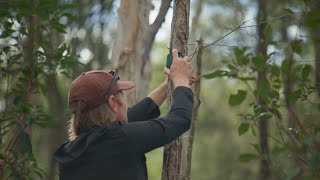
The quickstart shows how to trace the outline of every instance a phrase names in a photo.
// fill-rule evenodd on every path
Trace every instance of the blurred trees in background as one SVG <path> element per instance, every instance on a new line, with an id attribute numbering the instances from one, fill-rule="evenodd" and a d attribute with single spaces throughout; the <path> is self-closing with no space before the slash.
<path id="1" fill-rule="evenodd" d="M 127 0 L 122 0 L 118 12 L 119 21 L 117 25 L 117 33 L 115 37 L 114 45 L 112 53 L 113 68 L 118 68 L 120 76 L 124 79 L 134 81 L 137 88 L 133 89 L 125 98 L 128 105 L 134 105 L 147 94 L 148 86 L 151 78 L 150 59 L 150 53 L 156 35 L 164 20 L 172 0 L 162 0 L 159 11 L 154 21 L 149 25 L 149 19 L 150 11 L 154 8 L 150 0 L 139 0 L 135 1 Z"/>
<path id="2" fill-rule="evenodd" d="M 206 74 L 202 80 L 201 104 L 195 131 L 192 160 L 191 179 L 209 180 L 214 179 L 319 179 L 320 157 L 319 117 L 320 105 L 320 32 L 320 2 L 316 0 L 272 0 L 268 1 L 256 0 L 202 0 L 202 10 L 193 36 L 190 30 L 192 41 L 198 40 L 200 36 L 204 38 L 203 65 L 202 71 Z M 143 82 L 144 91 L 139 91 L 135 98 L 145 96 L 148 91 L 166 78 L 162 72 L 168 52 L 172 8 L 168 7 L 168 1 L 138 1 L 141 6 L 130 6 L 126 8 L 135 8 L 136 14 L 131 16 L 141 24 L 121 19 L 121 3 L 134 3 L 130 1 L 111 0 L 13 0 L 0 2 L 0 175 L 5 179 L 57 179 L 57 167 L 52 158 L 52 153 L 58 145 L 67 139 L 67 122 L 70 117 L 67 106 L 67 91 L 72 80 L 82 72 L 92 69 L 105 69 L 120 68 L 120 59 L 113 50 L 121 51 L 125 59 L 121 68 L 133 68 L 137 70 L 133 80 Z M 163 153 L 161 148 L 147 154 L 149 179 L 160 179 Z M 122 32 L 128 30 L 137 30 L 138 35 L 128 35 L 128 38 L 137 38 L 129 43 L 129 50 L 120 39 L 126 37 Z M 269 176 L 262 174 L 259 170 L 260 161 L 267 163 L 269 170 Z M 195 17 L 197 1 L 191 1 L 190 17 Z M 195 51 L 197 43 L 189 41 L 189 56 Z M 268 124 L 263 135 L 259 125 L 264 122 Z M 126 62 L 134 59 L 140 64 L 127 66 Z M 269 147 L 261 145 L 262 137 Z M 129 75 L 122 73 L 123 79 L 128 79 Z M 163 115 L 166 111 L 166 107 L 161 107 Z M 157 30 L 150 32 L 157 24 Z M 118 22 L 123 22 L 121 30 Z M 259 50 L 263 43 L 263 50 Z"/>

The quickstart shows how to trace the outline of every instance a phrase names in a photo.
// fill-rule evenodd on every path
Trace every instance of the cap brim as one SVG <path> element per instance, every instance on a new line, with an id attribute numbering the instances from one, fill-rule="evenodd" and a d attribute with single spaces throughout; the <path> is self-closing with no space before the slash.
<path id="1" fill-rule="evenodd" d="M 134 82 L 130 81 L 118 81 L 117 84 L 118 89 L 121 90 L 128 90 L 134 88 L 135 86 Z"/>

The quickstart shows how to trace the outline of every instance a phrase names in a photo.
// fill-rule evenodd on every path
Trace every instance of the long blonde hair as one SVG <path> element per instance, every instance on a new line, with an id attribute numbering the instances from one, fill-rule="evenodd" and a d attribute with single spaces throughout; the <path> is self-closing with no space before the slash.
<path id="1" fill-rule="evenodd" d="M 111 123 L 117 119 L 115 117 L 116 115 L 109 107 L 107 103 L 102 104 L 94 108 L 87 111 L 84 111 L 87 106 L 87 104 L 83 101 L 79 100 L 74 102 L 69 105 L 70 111 L 72 112 L 72 116 L 69 122 L 69 127 L 68 131 L 69 135 L 69 140 L 71 141 L 75 139 L 81 132 L 82 131 L 89 131 L 102 126 L 107 126 L 111 124 Z M 123 100 L 122 96 L 118 96 L 118 94 L 115 95 L 117 101 L 121 102 Z"/>

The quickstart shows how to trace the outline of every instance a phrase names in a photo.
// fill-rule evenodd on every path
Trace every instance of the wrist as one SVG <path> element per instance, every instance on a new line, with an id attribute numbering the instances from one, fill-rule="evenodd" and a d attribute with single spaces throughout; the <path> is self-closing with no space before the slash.
<path id="1" fill-rule="evenodd" d="M 182 86 L 190 88 L 189 80 L 187 79 L 181 79 L 173 81 L 174 86 L 174 90 L 176 87 Z"/>

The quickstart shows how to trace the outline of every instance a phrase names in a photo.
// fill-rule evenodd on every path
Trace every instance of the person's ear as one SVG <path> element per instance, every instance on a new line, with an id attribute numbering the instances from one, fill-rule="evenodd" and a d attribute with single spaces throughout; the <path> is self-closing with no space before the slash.
<path id="1" fill-rule="evenodd" d="M 108 100 L 108 102 L 110 109 L 116 113 L 117 113 L 117 106 L 116 99 L 114 95 L 111 95 Z"/>

